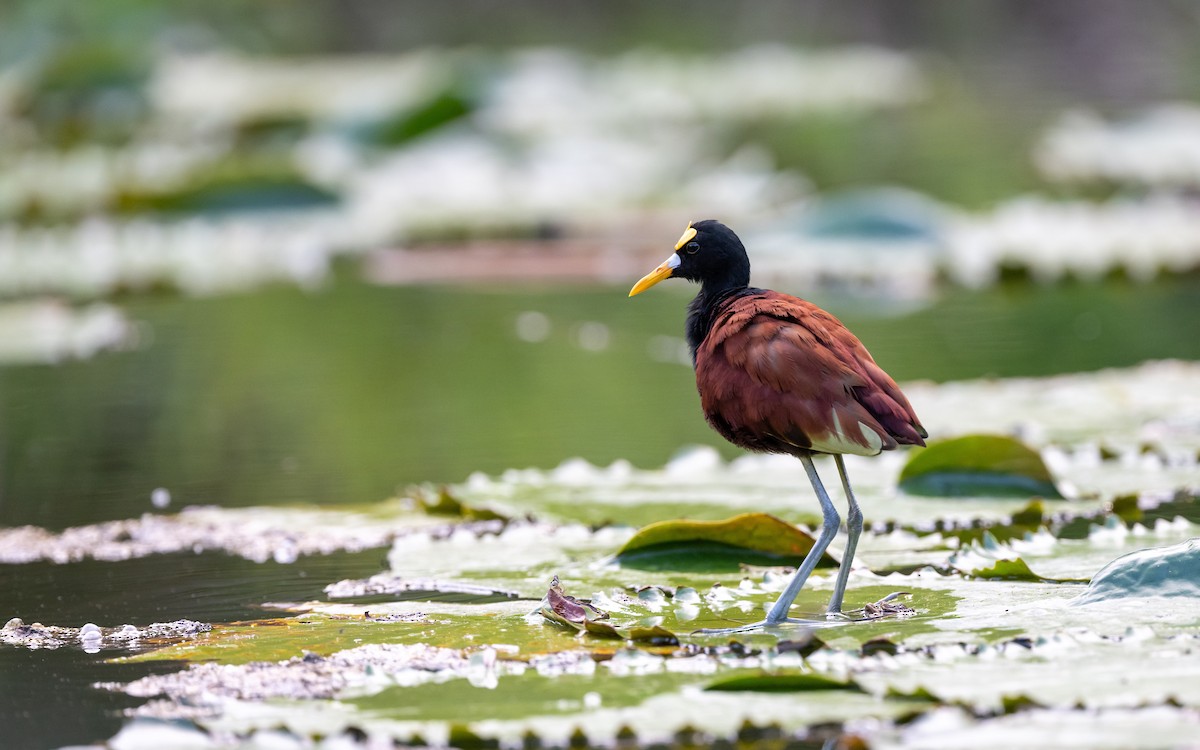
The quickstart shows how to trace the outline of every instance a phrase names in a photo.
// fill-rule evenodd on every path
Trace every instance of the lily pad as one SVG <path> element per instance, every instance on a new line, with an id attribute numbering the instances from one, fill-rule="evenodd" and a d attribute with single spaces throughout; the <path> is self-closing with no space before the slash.
<path id="1" fill-rule="evenodd" d="M 473 521 L 508 521 L 509 518 L 488 508 L 476 507 L 464 503 L 453 495 L 447 487 L 443 486 L 434 491 L 428 488 L 419 487 L 410 489 L 408 497 L 412 498 L 425 513 L 434 516 L 446 516 Z"/>
<path id="2" fill-rule="evenodd" d="M 1077 605 L 1133 597 L 1162 596 L 1200 598 L 1200 538 L 1194 538 L 1175 545 L 1142 550 L 1127 554 L 1115 560 L 1098 572 L 1085 592 L 1076 601 Z"/>
<path id="3" fill-rule="evenodd" d="M 1048 580 L 1031 570 L 1027 562 L 1019 557 L 1015 559 L 997 559 L 993 565 L 979 568 L 969 571 L 969 574 L 976 578 L 988 579 L 1036 581 Z"/>
<path id="4" fill-rule="evenodd" d="M 767 513 L 746 513 L 721 521 L 676 520 L 653 523 L 644 527 L 625 543 L 615 556 L 619 563 L 641 568 L 654 559 L 701 555 L 712 563 L 718 563 L 721 557 L 732 557 L 749 564 L 765 564 L 801 561 L 814 545 L 813 537 L 795 526 Z M 826 552 L 818 566 L 835 567 L 839 562 Z"/>
<path id="5" fill-rule="evenodd" d="M 1063 498 L 1041 456 L 1034 450 L 1012 438 L 996 435 L 969 435 L 937 443 L 916 453 L 904 467 L 899 480 L 899 488 L 908 494 L 942 497 L 980 496 L 985 497 L 1039 497 L 1053 499 Z"/>

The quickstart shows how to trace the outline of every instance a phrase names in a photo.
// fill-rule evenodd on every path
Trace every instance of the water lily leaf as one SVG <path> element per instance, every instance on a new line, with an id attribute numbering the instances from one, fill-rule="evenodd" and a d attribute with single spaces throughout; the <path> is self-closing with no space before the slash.
<path id="1" fill-rule="evenodd" d="M 1019 558 L 1010 560 L 1002 559 L 996 560 L 992 566 L 974 569 L 969 572 L 974 578 L 1036 581 L 1043 579 L 1032 571 L 1024 560 Z"/>
<path id="2" fill-rule="evenodd" d="M 1134 597 L 1160 596 L 1200 598 L 1200 538 L 1193 538 L 1175 545 L 1136 551 L 1118 558 L 1100 570 L 1092 580 L 1086 591 L 1074 601 L 1078 604 L 1083 604 Z"/>
<path id="3" fill-rule="evenodd" d="M 243 160 L 219 162 L 196 170 L 185 184 L 167 189 L 125 189 L 115 197 L 116 209 L 123 213 L 150 212 L 193 213 L 312 207 L 334 204 L 338 196 L 328 189 L 312 183 L 286 162 L 265 159 Z"/>
<path id="4" fill-rule="evenodd" d="M 1040 575 L 1031 570 L 1027 562 L 1020 558 L 1013 559 L 997 559 L 993 565 L 975 568 L 965 572 L 972 577 L 980 579 L 1007 580 L 1064 583 L 1085 583 L 1088 579 L 1072 578 L 1056 578 Z"/>
<path id="5" fill-rule="evenodd" d="M 1032 709 L 1043 708 L 1046 706 L 1024 694 L 1017 695 L 1005 695 L 1001 697 L 1001 710 L 1004 715 L 1011 714 Z"/>
<path id="6" fill-rule="evenodd" d="M 1066 583 L 1087 583 L 1087 578 L 1057 577 L 1038 574 L 1032 570 L 1026 560 L 1015 554 L 1012 547 L 1001 543 L 993 535 L 985 533 L 982 540 L 952 555 L 945 566 L 939 569 L 942 573 L 950 575 L 959 574 L 974 579 Z"/>
<path id="7" fill-rule="evenodd" d="M 799 562 L 812 548 L 814 541 L 810 535 L 791 524 L 767 513 L 747 513 L 719 521 L 676 520 L 653 523 L 642 528 L 618 551 L 616 558 L 620 563 L 643 562 L 649 557 L 677 557 L 699 549 L 707 555 L 724 552 L 750 563 L 772 562 Z M 826 552 L 818 566 L 834 567 L 839 563 Z"/>
<path id="8" fill-rule="evenodd" d="M 157 661 L 161 660 L 214 661 L 226 664 L 241 664 L 257 661 L 277 661 L 308 653 L 324 655 L 365 643 L 393 643 L 411 639 L 430 621 L 421 614 L 414 612 L 411 616 L 380 621 L 369 617 L 333 617 L 312 615 L 215 625 L 210 632 L 188 641 L 153 651 L 122 657 L 121 661 Z"/>
<path id="9" fill-rule="evenodd" d="M 903 690 L 899 689 L 894 686 L 889 686 L 884 694 L 885 698 L 901 700 L 907 700 L 940 704 L 946 702 L 923 685 L 919 685 L 911 690 Z"/>
<path id="10" fill-rule="evenodd" d="M 1139 500 L 1137 494 L 1128 494 L 1114 498 L 1111 504 L 1111 512 L 1127 524 L 1132 524 L 1140 521 L 1144 518 L 1145 514 L 1139 504 Z"/>
<path id="11" fill-rule="evenodd" d="M 469 115 L 476 106 L 466 84 L 451 86 L 412 108 L 392 115 L 368 128 L 364 135 L 372 142 L 387 146 L 396 146 L 455 122 Z"/>
<path id="12" fill-rule="evenodd" d="M 413 498 L 425 513 L 436 516 L 446 516 L 473 521 L 508 521 L 509 518 L 488 508 L 469 505 L 463 502 L 452 494 L 448 487 L 443 486 L 434 491 L 424 488 L 414 488 L 409 491 L 409 497 Z"/>
<path id="13" fill-rule="evenodd" d="M 899 482 L 900 489 L 909 494 L 943 497 L 973 496 L 992 497 L 1025 497 L 1038 496 L 1050 499 L 1063 498 L 1042 458 L 1037 452 L 1012 438 L 996 435 L 969 435 L 934 444 L 915 453 L 903 469 Z"/>
<path id="14" fill-rule="evenodd" d="M 487 604 L 458 604 L 427 602 L 402 602 L 361 605 L 322 604 L 298 605 L 299 609 L 316 608 L 298 616 L 213 625 L 212 630 L 181 643 L 119 659 L 123 661 L 182 660 L 192 662 L 213 661 L 224 664 L 242 664 L 258 661 L 279 661 L 311 653 L 323 656 L 354 647 L 372 644 L 419 644 L 452 649 L 474 648 L 487 643 L 515 644 L 524 655 L 577 649 L 579 645 L 573 631 L 548 627 L 529 627 L 530 601 L 506 601 Z"/>
<path id="15" fill-rule="evenodd" d="M 625 637 L 617 629 L 607 622 L 588 620 L 583 621 L 583 630 L 590 635 L 600 638 L 625 640 Z"/>
<path id="16" fill-rule="evenodd" d="M 629 639 L 636 642 L 642 642 L 657 646 L 680 646 L 679 638 L 674 633 L 659 625 L 651 627 L 635 627 L 630 630 Z"/>
<path id="17" fill-rule="evenodd" d="M 737 675 L 717 680 L 707 685 L 704 689 L 708 691 L 791 692 L 799 692 L 837 690 L 863 692 L 862 687 L 852 680 L 841 681 L 818 674 L 806 673 L 761 673 Z"/>

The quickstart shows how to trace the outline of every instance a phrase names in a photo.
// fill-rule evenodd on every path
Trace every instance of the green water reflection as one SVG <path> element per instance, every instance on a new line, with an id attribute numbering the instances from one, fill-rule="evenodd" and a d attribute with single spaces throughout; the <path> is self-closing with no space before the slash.
<path id="1" fill-rule="evenodd" d="M 644 466 L 659 465 L 684 443 L 710 443 L 730 453 L 702 422 L 689 368 L 661 357 L 681 332 L 689 287 L 668 285 L 632 300 L 617 288 L 373 288 L 345 277 L 315 293 L 285 287 L 209 300 L 166 296 L 128 300 L 124 309 L 148 331 L 141 348 L 65 365 L 0 367 L 0 525 L 35 524 L 52 528 L 148 513 L 153 488 L 169 488 L 175 509 L 185 504 L 359 503 L 380 500 L 409 482 L 462 480 L 472 471 L 496 472 L 508 467 L 549 466 L 576 455 L 601 464 L 622 457 Z M 857 332 L 884 367 L 900 380 L 1047 374 L 1135 364 L 1148 358 L 1200 358 L 1200 279 L 1190 276 L 1137 285 L 1120 281 L 1054 287 L 1012 286 L 981 293 L 950 291 L 930 307 L 896 316 L 880 316 L 871 301 L 817 297 Z M 518 338 L 516 320 L 528 310 L 544 314 L 550 326 L 544 340 L 532 342 Z"/>

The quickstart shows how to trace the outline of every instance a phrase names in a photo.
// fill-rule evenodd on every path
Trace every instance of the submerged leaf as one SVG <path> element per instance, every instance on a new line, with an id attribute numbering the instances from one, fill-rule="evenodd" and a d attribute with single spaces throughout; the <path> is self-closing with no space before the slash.
<path id="1" fill-rule="evenodd" d="M 903 469 L 899 482 L 900 489 L 909 494 L 943 497 L 970 496 L 1001 497 L 1023 497 L 1038 496 L 1051 499 L 1063 499 L 1050 472 L 1037 452 L 1012 438 L 996 435 L 969 435 L 934 444 L 915 453 Z"/>
<path id="2" fill-rule="evenodd" d="M 759 560 L 764 557 L 779 562 L 798 562 L 811 550 L 814 542 L 813 537 L 791 524 L 767 513 L 747 513 L 719 521 L 676 520 L 653 523 L 641 528 L 618 552 L 615 558 L 624 563 L 640 557 L 665 555 L 676 556 L 700 549 L 709 554 L 723 552 L 751 560 Z M 822 556 L 819 566 L 837 566 L 837 560 L 827 553 Z"/>
<path id="3" fill-rule="evenodd" d="M 862 687 L 852 680 L 840 681 L 822 675 L 807 673 L 759 673 L 761 674 L 739 675 L 717 680 L 703 688 L 708 691 L 794 692 L 801 692 L 831 690 L 839 690 L 863 692 Z"/>

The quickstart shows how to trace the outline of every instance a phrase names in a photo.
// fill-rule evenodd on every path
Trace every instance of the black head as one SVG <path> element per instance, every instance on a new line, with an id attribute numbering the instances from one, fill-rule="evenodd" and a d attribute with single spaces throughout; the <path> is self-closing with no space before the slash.
<path id="1" fill-rule="evenodd" d="M 690 224 L 676 244 L 674 253 L 655 270 L 640 280 L 629 293 L 631 297 L 667 278 L 673 277 L 682 278 L 701 283 L 707 292 L 748 287 L 750 274 L 750 265 L 744 246 L 735 233 L 722 223 L 714 220 L 704 220 Z"/>

